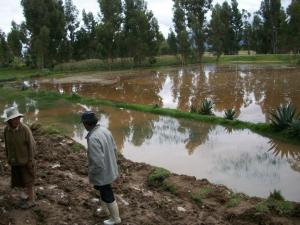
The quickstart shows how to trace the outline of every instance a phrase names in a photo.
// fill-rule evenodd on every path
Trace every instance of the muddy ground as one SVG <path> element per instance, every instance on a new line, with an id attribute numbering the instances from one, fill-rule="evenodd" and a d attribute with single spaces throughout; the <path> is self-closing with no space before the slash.
<path id="1" fill-rule="evenodd" d="M 156 224 L 171 225 L 196 225 L 232 224 L 236 225 L 269 224 L 279 225 L 300 224 L 300 209 L 299 204 L 294 204 L 295 209 L 289 215 L 282 215 L 274 209 L 264 212 L 257 212 L 256 205 L 264 199 L 256 198 L 251 198 L 245 195 L 240 195 L 242 199 L 235 204 L 228 204 L 231 200 L 232 192 L 226 187 L 209 183 L 206 179 L 197 180 L 193 177 L 173 174 L 166 180 L 169 188 L 163 188 L 159 185 L 155 186 L 149 184 L 147 180 L 153 168 L 149 165 L 129 161 L 120 156 L 119 163 L 121 177 L 113 184 L 119 205 L 122 224 L 135 225 L 152 225 Z M 34 125 L 32 129 L 38 146 L 36 155 L 37 165 L 37 175 L 36 186 L 37 203 L 35 207 L 25 210 L 18 208 L 18 197 L 10 189 L 10 170 L 5 160 L 3 137 L 3 127 L 1 128 L 0 159 L 2 166 L 0 170 L 0 225 L 21 225 L 28 224 L 32 225 L 39 224 L 60 225 L 75 224 L 80 225 L 101 224 L 105 217 L 97 211 L 99 207 L 98 194 L 89 184 L 87 178 L 87 162 L 84 148 L 80 147 L 69 138 L 59 135 L 48 135 L 40 126 Z M 214 189 L 199 201 L 192 200 L 191 195 L 202 187 Z"/>

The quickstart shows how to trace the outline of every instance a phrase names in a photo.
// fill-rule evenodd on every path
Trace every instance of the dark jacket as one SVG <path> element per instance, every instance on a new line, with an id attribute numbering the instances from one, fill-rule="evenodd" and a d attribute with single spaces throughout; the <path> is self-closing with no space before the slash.
<path id="1" fill-rule="evenodd" d="M 10 126 L 6 126 L 4 130 L 4 137 L 6 154 L 8 162 L 11 165 L 17 166 L 18 165 L 25 165 L 30 162 L 33 162 L 36 145 L 36 144 L 31 131 L 29 127 L 22 123 L 20 123 L 20 124 L 16 129 L 12 129 Z"/>

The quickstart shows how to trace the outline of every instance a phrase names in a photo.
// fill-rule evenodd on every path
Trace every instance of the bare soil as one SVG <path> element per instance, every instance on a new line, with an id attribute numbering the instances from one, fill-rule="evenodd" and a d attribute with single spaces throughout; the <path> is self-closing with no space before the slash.
<path id="1" fill-rule="evenodd" d="M 174 191 L 167 190 L 161 186 L 151 186 L 148 182 L 148 177 L 154 167 L 141 163 L 134 163 L 120 156 L 118 160 L 120 169 L 120 178 L 113 184 L 120 210 L 122 224 L 133 225 L 152 225 L 156 224 L 173 225 L 209 225 L 222 224 L 249 225 L 256 224 L 293 225 L 300 224 L 300 209 L 299 204 L 294 203 L 297 209 L 291 215 L 280 215 L 275 209 L 267 212 L 258 212 L 255 208 L 256 204 L 264 199 L 250 197 L 243 195 L 239 203 L 230 207 L 227 206 L 232 192 L 224 186 L 211 184 L 205 179 L 197 180 L 193 177 L 173 174 L 165 181 L 175 187 Z M 31 127 L 38 146 L 36 155 L 37 167 L 37 178 L 35 187 L 37 198 L 37 203 L 35 207 L 25 210 L 18 208 L 18 198 L 10 188 L 10 169 L 5 160 L 3 137 L 1 135 L 0 156 L 0 225 L 22 225 L 27 224 L 34 225 L 39 224 L 60 225 L 75 224 L 80 225 L 101 224 L 105 217 L 97 211 L 99 207 L 98 194 L 88 182 L 86 153 L 83 147 L 79 150 L 77 146 L 71 138 L 58 135 L 50 135 L 44 132 L 40 126 L 36 125 Z M 204 187 L 214 190 L 199 202 L 191 200 L 191 194 Z M 3 133 L 3 126 L 0 130 Z"/>
<path id="2" fill-rule="evenodd" d="M 104 86 L 117 84 L 118 83 L 122 80 L 132 79 L 138 77 L 144 77 L 153 75 L 153 71 L 152 70 L 148 70 L 144 69 L 146 70 L 123 71 L 120 73 L 119 71 L 101 72 L 87 72 L 77 73 L 69 75 L 62 77 L 47 78 L 43 78 L 39 79 L 39 83 L 52 83 L 57 84 L 78 83 L 96 83 Z"/>

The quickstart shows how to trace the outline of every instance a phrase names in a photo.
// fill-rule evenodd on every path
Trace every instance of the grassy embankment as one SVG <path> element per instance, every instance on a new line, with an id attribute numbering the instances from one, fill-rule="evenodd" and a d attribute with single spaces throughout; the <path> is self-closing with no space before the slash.
<path id="1" fill-rule="evenodd" d="M 59 76 L 71 72 L 97 71 L 122 70 L 149 68 L 165 67 L 170 66 L 177 66 L 182 65 L 180 58 L 175 56 L 167 55 L 156 57 L 156 64 L 150 64 L 147 60 L 142 64 L 137 66 L 133 64 L 133 61 L 129 59 L 116 59 L 110 64 L 103 60 L 97 59 L 92 59 L 60 64 L 55 66 L 52 70 L 45 69 L 43 70 L 23 68 L 18 69 L 8 68 L 0 68 L 0 82 L 10 81 L 24 79 L 33 77 L 44 76 Z M 231 55 L 221 56 L 221 57 L 218 63 L 222 64 L 231 63 L 255 63 L 259 64 L 272 63 L 276 63 L 295 64 L 300 63 L 300 56 L 287 54 L 280 54 L 274 55 L 268 54 L 270 55 Z M 216 57 L 209 55 L 204 55 L 202 63 L 216 63 Z M 190 60 L 186 63 L 192 64 L 200 63 L 194 60 Z"/>
<path id="2" fill-rule="evenodd" d="M 249 129 L 254 132 L 262 135 L 267 137 L 295 144 L 300 144 L 300 140 L 296 138 L 290 137 L 286 131 L 279 131 L 277 130 L 269 124 L 265 123 L 255 123 L 247 122 L 236 120 L 228 120 L 222 117 L 201 115 L 196 113 L 185 112 L 174 109 L 162 108 L 155 106 L 150 105 L 134 104 L 113 101 L 88 97 L 83 97 L 76 95 L 72 95 L 72 96 L 64 94 L 62 95 L 56 92 L 48 92 L 42 91 L 38 92 L 30 91 L 18 91 L 14 89 L 4 88 L 0 88 L 0 92 L 1 98 L 5 98 L 7 102 L 9 99 L 13 100 L 13 99 L 22 97 L 24 98 L 28 97 L 33 99 L 39 102 L 39 104 L 45 103 L 50 104 L 57 100 L 62 99 L 72 103 L 79 103 L 92 106 L 99 105 L 103 105 L 118 108 L 122 108 L 167 116 L 178 118 L 182 118 L 214 124 L 232 127 L 232 128 L 237 129 Z"/>

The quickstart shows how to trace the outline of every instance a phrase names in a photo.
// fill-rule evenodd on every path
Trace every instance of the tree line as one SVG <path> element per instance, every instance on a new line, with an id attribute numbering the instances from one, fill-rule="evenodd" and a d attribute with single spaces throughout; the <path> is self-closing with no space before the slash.
<path id="1" fill-rule="evenodd" d="M 155 63 L 155 56 L 162 54 L 171 54 L 179 56 L 184 64 L 190 59 L 201 61 L 205 51 L 210 51 L 219 58 L 223 54 L 237 54 L 242 49 L 258 53 L 271 54 L 294 52 L 299 54 L 300 48 L 300 0 L 292 0 L 286 11 L 282 6 L 280 0 L 262 0 L 259 10 L 252 15 L 245 10 L 239 10 L 237 0 L 226 1 L 222 4 L 212 5 L 212 0 L 173 0 L 173 18 L 174 30 L 170 30 L 166 40 L 161 33 L 157 20 L 147 6 L 144 0 L 98 0 L 99 8 L 99 15 L 97 16 L 90 12 L 82 11 L 80 21 L 78 10 L 71 0 L 21 0 L 25 21 L 17 25 L 13 20 L 11 28 L 7 35 L 0 29 L 0 66 L 16 66 L 24 63 L 28 66 L 40 68 L 51 67 L 59 63 L 94 58 L 99 58 L 111 63 L 117 58 L 130 59 L 136 64 L 140 64 L 147 59 L 151 63 Z M 210 20 L 207 19 L 207 12 L 211 12 Z"/>

